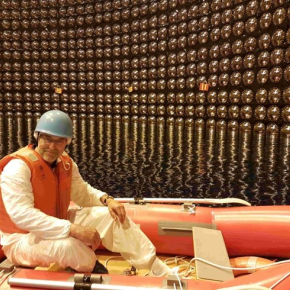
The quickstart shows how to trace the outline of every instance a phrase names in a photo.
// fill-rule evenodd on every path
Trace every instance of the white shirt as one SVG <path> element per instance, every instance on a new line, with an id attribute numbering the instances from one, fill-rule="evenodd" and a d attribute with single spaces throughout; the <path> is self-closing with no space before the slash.
<path id="1" fill-rule="evenodd" d="M 5 167 L 1 175 L 1 188 L 3 201 L 7 211 L 11 219 L 19 228 L 35 234 L 44 239 L 59 239 L 69 237 L 71 223 L 67 220 L 60 219 L 47 215 L 34 207 L 34 198 L 31 181 L 31 171 L 25 162 L 19 159 L 12 159 Z M 84 181 L 80 174 L 77 165 L 73 161 L 71 195 L 71 200 L 79 206 L 84 207 L 103 205 L 99 199 L 106 193 L 94 188 Z M 1 245 L 8 245 L 13 243 L 18 240 L 21 234 L 17 233 L 11 234 L 5 234 L 1 233 Z"/>

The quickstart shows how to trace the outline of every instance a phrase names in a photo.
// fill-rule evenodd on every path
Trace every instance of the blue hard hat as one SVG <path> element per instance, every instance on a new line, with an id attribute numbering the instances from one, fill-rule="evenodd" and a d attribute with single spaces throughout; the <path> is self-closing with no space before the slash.
<path id="1" fill-rule="evenodd" d="M 36 125 L 35 132 L 44 133 L 55 136 L 67 138 L 72 138 L 73 133 L 72 130 L 72 122 L 69 116 L 65 113 L 59 110 L 51 110 L 46 112 L 45 112 L 40 118 Z"/>

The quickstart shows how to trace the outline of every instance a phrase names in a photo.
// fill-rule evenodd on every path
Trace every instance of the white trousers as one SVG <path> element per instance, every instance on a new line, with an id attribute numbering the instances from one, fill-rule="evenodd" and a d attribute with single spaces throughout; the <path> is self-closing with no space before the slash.
<path id="1" fill-rule="evenodd" d="M 138 269 L 150 269 L 156 257 L 156 251 L 154 246 L 147 237 L 131 219 L 127 217 L 123 224 L 118 221 L 114 221 L 108 211 L 107 207 L 92 207 L 80 209 L 71 209 L 69 212 L 69 220 L 73 223 L 96 229 L 99 233 L 103 244 L 110 251 L 120 253 L 125 260 Z M 70 267 L 80 272 L 92 272 L 97 258 L 95 253 L 91 248 L 80 241 L 72 237 L 56 240 L 43 240 L 31 233 L 23 235 L 17 242 L 11 245 L 2 247 L 7 257 L 13 264 L 31 267 L 41 266 L 46 268 L 52 263 L 57 262 L 62 268 Z"/>

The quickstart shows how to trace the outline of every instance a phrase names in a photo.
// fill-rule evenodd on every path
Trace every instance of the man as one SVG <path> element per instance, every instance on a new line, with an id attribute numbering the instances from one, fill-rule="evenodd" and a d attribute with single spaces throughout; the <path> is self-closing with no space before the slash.
<path id="1" fill-rule="evenodd" d="M 107 273 L 107 269 L 98 262 L 94 251 L 98 248 L 101 242 L 109 251 L 118 252 L 132 265 L 137 268 L 149 269 L 151 275 L 162 276 L 169 273 L 169 268 L 156 257 L 155 247 L 144 234 L 126 215 L 124 206 L 106 193 L 92 187 L 82 179 L 77 166 L 64 150 L 72 140 L 72 122 L 68 115 L 58 110 L 52 110 L 43 114 L 37 124 L 34 135 L 37 141 L 36 145 L 29 145 L 3 158 L 0 162 L 0 220 L 1 242 L 5 254 L 10 261 L 16 265 L 32 267 L 39 266 L 48 267 L 50 263 L 57 262 L 63 268 L 69 267 L 79 272 Z M 79 207 L 69 208 L 70 201 L 74 202 Z"/>

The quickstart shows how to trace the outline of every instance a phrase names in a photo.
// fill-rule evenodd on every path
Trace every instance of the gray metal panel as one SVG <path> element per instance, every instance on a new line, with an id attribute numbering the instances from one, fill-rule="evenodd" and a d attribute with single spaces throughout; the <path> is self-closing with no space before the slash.
<path id="1" fill-rule="evenodd" d="M 178 236 L 185 236 L 192 237 L 192 227 L 196 227 L 212 229 L 216 229 L 216 228 L 215 224 L 205 223 L 190 223 L 166 221 L 160 221 L 158 224 L 158 233 L 159 235 Z"/>

